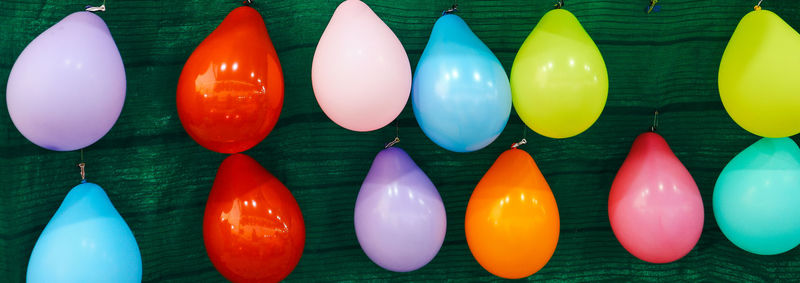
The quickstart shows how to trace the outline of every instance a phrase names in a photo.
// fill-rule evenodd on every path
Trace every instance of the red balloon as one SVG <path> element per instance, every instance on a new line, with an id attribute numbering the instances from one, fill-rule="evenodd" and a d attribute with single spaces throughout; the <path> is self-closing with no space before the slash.
<path id="1" fill-rule="evenodd" d="M 283 104 L 284 94 L 284 83 L 280 63 L 261 16 L 257 11 L 249 7 L 241 7 L 233 10 L 213 32 L 196 48 L 187 61 L 180 76 L 177 89 L 177 107 L 180 120 L 188 134 L 203 147 L 221 153 L 235 153 L 244 151 L 256 145 L 267 136 L 276 124 Z"/>
<path id="2" fill-rule="evenodd" d="M 225 159 L 219 168 L 207 202 L 204 216 L 203 233 L 206 250 L 213 265 L 227 279 L 234 282 L 277 282 L 288 276 L 300 260 L 305 242 L 305 231 L 304 222 L 299 206 L 290 191 L 276 178 L 253 159 L 243 154 L 234 154 Z"/>

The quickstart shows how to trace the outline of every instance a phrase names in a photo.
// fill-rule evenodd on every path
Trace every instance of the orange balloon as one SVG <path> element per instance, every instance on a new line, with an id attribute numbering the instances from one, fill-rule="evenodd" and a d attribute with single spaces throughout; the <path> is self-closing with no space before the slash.
<path id="1" fill-rule="evenodd" d="M 244 151 L 254 146 L 266 137 L 276 124 L 283 104 L 284 94 L 284 83 L 280 63 L 261 16 L 257 11 L 249 7 L 240 7 L 230 12 L 220 25 L 197 47 L 185 64 L 178 83 L 177 94 L 177 107 L 180 120 L 188 134 L 203 147 L 221 153 L 235 153 Z"/>
<path id="2" fill-rule="evenodd" d="M 305 227 L 300 208 L 290 191 L 275 177 L 253 159 L 243 154 L 236 154 L 230 156 L 223 161 L 218 171 L 206 205 L 203 226 L 203 234 L 206 250 L 213 265 L 227 279 L 234 282 L 278 282 L 290 274 L 300 260 L 305 245 Z"/>
<path id="3" fill-rule="evenodd" d="M 492 166 L 479 182 L 470 199 L 466 210 L 465 229 L 467 242 L 473 255 L 482 267 L 496 276 L 511 279 L 516 279 L 530 276 L 544 267 L 555 251 L 560 231 L 560 223 L 557 205 L 549 186 L 531 156 L 525 151 L 518 149 L 510 149 L 501 154 Z"/>

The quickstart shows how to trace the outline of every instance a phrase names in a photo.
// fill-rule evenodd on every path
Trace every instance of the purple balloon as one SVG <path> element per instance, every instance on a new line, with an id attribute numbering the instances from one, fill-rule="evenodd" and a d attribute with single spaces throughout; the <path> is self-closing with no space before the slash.
<path id="1" fill-rule="evenodd" d="M 442 200 L 436 188 L 423 171 L 419 168 L 405 151 L 396 147 L 391 147 L 378 153 L 362 185 L 356 202 L 354 219 L 356 234 L 361 247 L 370 259 L 378 265 L 388 270 L 398 272 L 407 272 L 421 268 L 433 259 L 441 247 L 446 231 L 446 214 Z"/>
<path id="2" fill-rule="evenodd" d="M 66 17 L 34 39 L 22 52 L 13 66 L 8 80 L 7 91 L 7 105 L 12 121 L 19 131 L 30 141 L 46 149 L 64 151 L 80 149 L 92 144 L 104 136 L 111 128 L 119 117 L 124 103 L 126 88 L 125 70 L 120 54 L 105 22 L 98 16 L 89 12 L 76 12 Z"/>

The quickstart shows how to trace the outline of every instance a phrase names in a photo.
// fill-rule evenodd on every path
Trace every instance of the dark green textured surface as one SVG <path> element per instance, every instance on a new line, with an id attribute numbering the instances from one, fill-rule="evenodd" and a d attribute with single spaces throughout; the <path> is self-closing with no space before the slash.
<path id="1" fill-rule="evenodd" d="M 529 145 L 522 147 L 533 155 L 555 194 L 561 215 L 561 235 L 557 250 L 547 266 L 528 280 L 611 281 L 627 280 L 644 281 L 800 281 L 800 253 L 797 249 L 777 256 L 756 256 L 736 248 L 722 235 L 712 216 L 711 197 L 716 176 L 733 156 L 758 138 L 738 127 L 724 111 L 717 92 L 717 68 L 725 46 L 739 19 L 751 10 L 756 1 L 661 1 L 660 13 L 645 15 L 646 0 L 565 1 L 600 48 L 608 68 L 610 88 L 607 106 L 596 124 L 580 136 L 563 140 L 546 139 L 528 130 Z M 263 142 L 247 152 L 287 185 L 301 206 L 307 226 L 307 241 L 302 260 L 286 281 L 396 280 L 400 281 L 489 280 L 498 279 L 482 269 L 470 254 L 464 237 L 463 217 L 471 191 L 498 155 L 523 135 L 522 124 L 514 112 L 505 131 L 490 147 L 468 154 L 451 153 L 433 144 L 420 130 L 408 105 L 398 120 L 402 146 L 438 186 L 448 213 L 447 237 L 440 253 L 429 265 L 412 273 L 392 273 L 375 266 L 362 252 L 355 237 L 352 220 L 356 194 L 375 154 L 394 136 L 394 126 L 367 133 L 350 132 L 334 124 L 319 109 L 311 89 L 310 68 L 315 46 L 339 1 L 292 1 L 256 1 L 254 7 L 262 14 L 282 64 L 286 82 L 285 105 L 277 126 Z M 85 151 L 89 180 L 102 186 L 133 231 L 141 250 L 145 281 L 223 281 L 206 256 L 202 238 L 202 213 L 216 170 L 225 156 L 200 147 L 184 131 L 176 114 L 175 91 L 180 70 L 191 52 L 239 2 L 235 1 L 110 1 L 103 16 L 114 36 L 126 66 L 128 89 L 123 114 L 109 134 Z M 24 282 L 27 260 L 37 238 L 69 189 L 78 183 L 79 152 L 53 152 L 36 147 L 17 132 L 7 113 L 4 96 L 8 74 L 17 56 L 34 37 L 70 13 L 94 2 L 2 0 L 0 4 L 0 141 L 0 282 Z M 702 237 L 692 253 L 674 263 L 658 265 L 645 263 L 628 254 L 614 238 L 607 219 L 607 199 L 610 185 L 634 138 L 650 125 L 654 108 L 661 110 L 659 131 L 697 181 L 704 200 L 706 216 Z M 499 58 L 508 72 L 519 45 L 554 1 L 459 1 L 460 15 Z M 414 68 L 436 18 L 452 1 L 366 1 L 369 6 L 392 28 L 406 48 Z M 794 28 L 800 28 L 800 1 L 766 0 L 762 6 L 777 13 Z"/>

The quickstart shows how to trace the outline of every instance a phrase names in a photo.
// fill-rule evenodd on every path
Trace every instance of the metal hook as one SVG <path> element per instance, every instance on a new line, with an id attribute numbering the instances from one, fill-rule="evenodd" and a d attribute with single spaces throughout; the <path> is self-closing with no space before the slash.
<path id="1" fill-rule="evenodd" d="M 657 12 L 659 11 L 658 7 L 656 4 L 660 1 L 658 0 L 651 0 L 648 2 L 650 2 L 646 12 L 649 14 L 655 10 Z"/>
<path id="2" fill-rule="evenodd" d="M 400 142 L 400 141 L 399 137 L 395 137 L 394 140 L 393 140 L 386 144 L 384 148 L 386 149 L 393 146 L 398 143 Z"/>
<path id="3" fill-rule="evenodd" d="M 86 5 L 85 7 L 85 11 L 94 12 L 102 11 L 102 12 L 106 11 L 105 2 L 107 1 L 103 0 L 103 2 L 101 6 L 97 6 L 97 7 L 89 5 Z"/>
<path id="4" fill-rule="evenodd" d="M 85 164 L 83 161 L 76 166 L 80 167 L 81 180 L 83 184 L 86 180 L 85 168 Z"/>
<path id="5" fill-rule="evenodd" d="M 395 121 L 396 129 L 396 137 L 391 141 L 385 145 L 384 149 L 391 147 L 400 142 L 399 135 L 399 120 L 396 119 Z"/>
<path id="6" fill-rule="evenodd" d="M 447 14 L 452 14 L 456 12 L 458 12 L 458 8 L 457 10 L 458 5 L 454 3 L 451 9 L 445 10 L 442 12 L 442 16 L 446 15 Z"/>
<path id="7" fill-rule="evenodd" d="M 511 147 L 512 149 L 516 149 L 520 146 L 526 144 L 527 144 L 527 140 L 524 138 L 520 141 L 512 144 Z"/>
<path id="8" fill-rule="evenodd" d="M 650 129 L 651 132 L 655 132 L 658 126 L 658 115 L 659 113 L 657 109 L 654 113 L 653 123 Z"/>
<path id="9" fill-rule="evenodd" d="M 527 125 L 523 123 L 523 140 L 526 139 L 527 131 L 527 127 L 528 129 Z"/>

